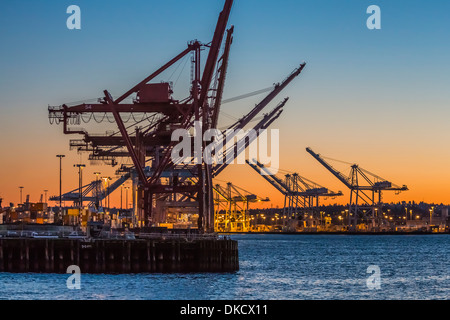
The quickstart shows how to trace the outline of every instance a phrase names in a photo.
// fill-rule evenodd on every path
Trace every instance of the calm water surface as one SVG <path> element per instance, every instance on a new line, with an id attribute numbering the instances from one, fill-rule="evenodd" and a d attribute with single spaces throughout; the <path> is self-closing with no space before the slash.
<path id="1" fill-rule="evenodd" d="M 189 300 L 256 299 L 279 300 L 324 299 L 449 299 L 450 295 L 450 235 L 373 236 L 315 235 L 236 235 L 231 237 L 239 241 L 240 263 L 240 271 L 232 274 L 168 274 L 102 275 L 81 275 L 81 290 L 69 290 L 66 286 L 67 275 L 43 274 L 22 274 L 0 273 L 0 299 L 148 299 Z M 367 288 L 366 281 L 369 276 L 366 269 L 371 265 L 379 265 L 381 272 L 381 290 L 371 290 Z"/>

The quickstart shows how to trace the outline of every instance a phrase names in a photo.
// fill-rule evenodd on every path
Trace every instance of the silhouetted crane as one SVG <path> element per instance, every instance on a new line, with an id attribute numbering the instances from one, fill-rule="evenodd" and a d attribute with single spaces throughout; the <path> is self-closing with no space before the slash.
<path id="1" fill-rule="evenodd" d="M 215 212 L 215 230 L 223 232 L 248 232 L 250 225 L 250 221 L 248 215 L 249 207 L 249 203 L 264 202 L 270 201 L 269 198 L 262 198 L 228 182 L 225 188 L 219 184 L 216 184 L 214 188 L 215 197 L 214 202 L 216 207 Z"/>
<path id="2" fill-rule="evenodd" d="M 378 214 L 381 209 L 383 191 L 394 191 L 397 193 L 408 190 L 407 185 L 398 186 L 362 168 L 356 164 L 351 165 L 351 171 L 349 176 L 346 176 L 334 168 L 323 159 L 325 158 L 306 147 L 306 151 L 310 154 L 339 180 L 350 190 L 350 197 L 348 213 L 348 225 L 350 230 L 355 230 L 359 218 L 366 220 L 370 220 L 372 224 L 372 228 L 376 227 L 380 222 Z"/>
<path id="3" fill-rule="evenodd" d="M 297 173 L 290 173 L 285 175 L 284 179 L 272 174 L 267 169 L 265 166 L 256 160 L 251 162 L 247 160 L 246 163 L 263 177 L 269 183 L 285 196 L 283 216 L 291 217 L 301 211 L 309 210 L 314 216 L 319 206 L 319 197 L 330 197 L 343 196 L 342 192 L 334 192 L 306 178 L 301 176 Z"/>

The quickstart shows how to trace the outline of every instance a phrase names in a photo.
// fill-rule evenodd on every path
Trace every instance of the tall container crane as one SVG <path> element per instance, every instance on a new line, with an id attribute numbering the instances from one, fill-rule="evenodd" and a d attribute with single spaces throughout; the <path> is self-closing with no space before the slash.
<path id="1" fill-rule="evenodd" d="M 107 161 L 113 165 L 117 164 L 115 157 L 130 157 L 139 183 L 137 189 L 139 226 L 148 226 L 158 222 L 152 212 L 157 199 L 161 197 L 171 197 L 177 194 L 190 195 L 198 205 L 198 226 L 200 230 L 208 232 L 213 231 L 213 209 L 209 204 L 212 200 L 212 179 L 211 168 L 202 161 L 195 167 L 197 179 L 195 185 L 183 182 L 175 178 L 168 179 L 168 184 L 161 179 L 162 172 L 173 167 L 171 151 L 178 142 L 170 141 L 171 133 L 178 128 L 188 130 L 193 127 L 194 121 L 203 123 L 203 134 L 216 119 L 211 119 L 215 114 L 213 107 L 218 107 L 213 102 L 210 93 L 216 89 L 212 81 L 217 67 L 221 48 L 232 6 L 234 0 L 225 0 L 223 9 L 219 16 L 212 40 L 209 44 L 203 44 L 196 40 L 190 42 L 185 50 L 119 97 L 115 99 L 107 90 L 103 90 L 104 96 L 97 104 L 85 103 L 69 106 L 65 104 L 58 107 L 49 107 L 49 117 L 51 121 L 63 124 L 64 134 L 84 134 L 84 150 L 92 152 L 90 159 Z M 172 96 L 172 88 L 169 82 L 157 83 L 148 83 L 189 54 L 193 56 L 192 74 L 190 96 L 182 101 L 175 100 Z M 97 139 L 97 146 L 90 141 L 91 135 L 80 129 L 74 130 L 69 128 L 70 124 L 79 124 L 89 116 L 88 121 L 96 116 L 102 115 L 109 120 L 112 113 L 112 122 L 117 125 L 120 132 Z M 144 129 L 137 129 L 133 138 L 128 131 L 141 121 L 135 121 L 134 125 L 126 127 L 125 123 L 126 115 L 134 116 L 142 113 L 151 124 Z M 201 64 L 201 51 L 208 49 L 208 55 L 203 66 Z M 151 161 L 150 178 L 146 173 L 146 161 Z M 226 69 L 222 62 L 222 73 Z M 201 144 L 202 154 L 205 146 Z"/>
<path id="2" fill-rule="evenodd" d="M 356 164 L 351 165 L 351 170 L 348 177 L 334 168 L 319 154 L 315 153 L 310 147 L 305 150 L 311 155 L 330 172 L 350 190 L 350 196 L 348 214 L 348 227 L 350 231 L 355 231 L 358 221 L 362 220 L 370 223 L 370 227 L 374 229 L 378 228 L 380 223 L 380 216 L 382 204 L 382 192 L 387 191 L 394 191 L 397 193 L 408 190 L 407 185 L 399 186 L 394 184 L 362 168 Z"/>
<path id="3" fill-rule="evenodd" d="M 218 175 L 226 166 L 214 166 L 206 164 L 202 156 L 198 164 L 182 166 L 176 164 L 172 161 L 171 152 L 179 142 L 171 140 L 172 133 L 178 129 L 192 130 L 196 121 L 202 123 L 202 132 L 197 133 L 203 136 L 206 130 L 216 128 L 220 110 L 234 28 L 226 29 L 234 0 L 225 0 L 224 7 L 218 18 L 212 41 L 206 44 L 195 40 L 188 43 L 187 48 L 119 97 L 113 97 L 107 90 L 103 90 L 103 97 L 96 103 L 89 102 L 69 104 L 48 108 L 50 123 L 62 124 L 64 134 L 83 135 L 82 139 L 70 140 L 70 146 L 81 152 L 89 152 L 89 161 L 101 161 L 113 166 L 118 164 L 117 158 L 131 158 L 133 166 L 129 167 L 133 186 L 133 199 L 137 198 L 135 213 L 139 226 L 148 226 L 160 223 L 159 214 L 155 211 L 158 203 L 186 201 L 189 207 L 194 206 L 198 207 L 198 227 L 201 231 L 210 232 L 214 230 L 214 221 L 213 177 Z M 170 68 L 178 67 L 191 55 L 191 84 L 188 97 L 177 101 L 172 94 L 174 89 L 170 81 L 156 82 L 157 78 Z M 237 130 L 244 127 L 276 97 L 305 67 L 304 63 L 284 81 L 274 87 L 268 95 L 248 114 L 230 128 Z M 98 122 L 107 121 L 117 126 L 116 130 L 100 136 L 92 134 L 83 129 L 73 127 L 92 120 Z M 265 129 L 280 115 L 286 100 L 257 123 L 256 129 Z M 246 143 L 234 145 L 240 153 L 249 145 Z M 206 141 L 200 145 L 202 154 L 206 147 Z M 202 60 L 202 52 L 207 52 L 207 58 Z"/>
<path id="4" fill-rule="evenodd" d="M 219 184 L 216 184 L 214 188 L 215 198 L 214 197 L 215 211 L 215 230 L 218 232 L 246 232 L 250 230 L 249 207 L 250 203 L 263 202 L 271 201 L 269 198 L 262 198 L 228 182 L 225 188 Z"/>
<path id="5" fill-rule="evenodd" d="M 337 192 L 332 191 L 306 178 L 301 176 L 297 173 L 289 173 L 285 175 L 284 179 L 270 173 L 265 166 L 256 160 L 250 161 L 247 160 L 246 163 L 257 172 L 268 182 L 281 193 L 285 196 L 284 203 L 283 216 L 292 217 L 292 216 L 301 212 L 309 211 L 313 216 L 317 214 L 319 203 L 319 198 L 324 197 L 334 197 L 343 195 L 341 191 Z"/>

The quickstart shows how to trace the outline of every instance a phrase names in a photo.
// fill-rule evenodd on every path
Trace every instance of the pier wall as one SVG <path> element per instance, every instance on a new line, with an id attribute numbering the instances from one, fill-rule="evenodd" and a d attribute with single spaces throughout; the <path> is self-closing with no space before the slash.
<path id="1" fill-rule="evenodd" d="M 74 239 L 44 239 L 22 238 L 0 238 L 0 272 L 6 272 L 25 273 L 29 272 L 42 273 L 66 273 L 67 268 L 71 265 L 76 265 L 80 267 L 82 273 L 167 273 L 208 272 L 233 272 L 239 270 L 238 251 L 237 241 L 226 239 L 189 240 L 177 239 L 148 239 L 126 240 L 97 239 L 89 241 Z"/>

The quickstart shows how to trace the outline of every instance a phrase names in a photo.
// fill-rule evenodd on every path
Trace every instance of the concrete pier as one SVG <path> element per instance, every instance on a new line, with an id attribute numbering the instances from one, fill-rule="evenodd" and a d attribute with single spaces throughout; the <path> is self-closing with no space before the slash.
<path id="1" fill-rule="evenodd" d="M 133 240 L 115 239 L 94 239 L 90 240 L 70 239 L 0 238 L 0 272 L 24 273 L 28 272 L 43 273 L 65 273 L 70 265 L 76 265 L 80 267 L 82 273 L 106 273 L 110 274 L 131 273 L 177 273 L 200 272 L 233 272 L 239 269 L 238 250 L 237 241 L 226 239 L 164 239 L 137 239 Z"/>

